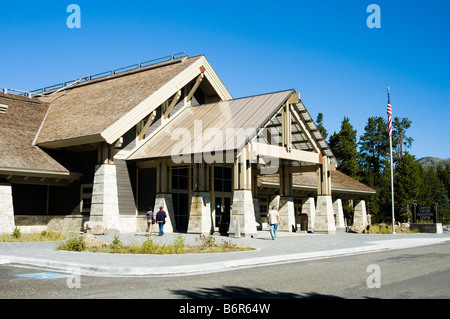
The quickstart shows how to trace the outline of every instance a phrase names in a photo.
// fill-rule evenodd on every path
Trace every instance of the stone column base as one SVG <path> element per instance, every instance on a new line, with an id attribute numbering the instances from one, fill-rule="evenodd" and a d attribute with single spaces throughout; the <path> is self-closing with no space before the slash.
<path id="1" fill-rule="evenodd" d="M 368 223 L 367 220 L 367 215 L 365 202 L 364 200 L 360 200 L 356 202 L 356 205 L 354 211 L 353 226 L 363 226 L 365 229 Z"/>
<path id="2" fill-rule="evenodd" d="M 260 210 L 259 199 L 257 198 L 253 198 L 253 202 L 255 218 L 257 229 L 258 230 L 262 230 L 262 223 L 261 219 Z"/>
<path id="3" fill-rule="evenodd" d="M 156 194 L 155 206 L 154 211 L 155 219 L 157 213 L 160 209 L 158 208 L 163 207 L 163 209 L 167 214 L 166 223 L 164 226 L 164 233 L 173 233 L 174 231 L 173 225 L 175 224 L 175 220 L 173 204 L 172 194 Z"/>
<path id="4" fill-rule="evenodd" d="M 315 233 L 336 234 L 336 229 L 335 222 L 333 210 L 332 197 L 326 195 L 322 195 L 317 197 L 317 203 L 315 220 L 314 231 Z"/>
<path id="5" fill-rule="evenodd" d="M 211 233 L 212 226 L 211 205 L 211 196 L 209 192 L 199 192 L 193 194 L 192 198 L 189 218 L 188 233 L 197 234 L 202 234 L 206 235 Z"/>
<path id="6" fill-rule="evenodd" d="M 112 164 L 103 164 L 97 166 L 94 178 L 94 181 L 90 217 L 90 221 L 93 222 L 103 223 L 105 228 L 110 229 L 120 229 L 119 214 L 119 207 L 117 187 L 116 166 Z"/>
<path id="7" fill-rule="evenodd" d="M 309 197 L 302 205 L 302 213 L 303 213 L 307 214 L 308 218 L 308 231 L 313 231 L 314 229 L 316 212 L 315 205 L 315 201 L 313 197 Z"/>
<path id="8" fill-rule="evenodd" d="M 12 188 L 11 184 L 0 184 L 0 233 L 5 233 L 10 234 L 14 232 L 15 226 L 14 213 L 12 193 Z"/>
<path id="9" fill-rule="evenodd" d="M 296 227 L 295 216 L 295 211 L 293 197 L 280 197 L 279 206 L 279 213 L 281 221 L 281 226 L 277 227 L 279 231 L 284 231 L 291 232 L 293 231 L 293 227 L 295 228 Z"/>
<path id="10" fill-rule="evenodd" d="M 340 199 L 335 199 L 333 203 L 334 212 L 336 220 L 336 228 L 339 229 L 344 229 L 346 228 L 344 218 L 342 203 L 342 200 Z"/>
<path id="11" fill-rule="evenodd" d="M 232 210 L 230 218 L 230 224 L 229 235 L 233 237 L 248 236 L 255 235 L 257 232 L 257 227 L 255 217 L 255 213 L 253 203 L 252 190 L 235 190 L 233 199 Z"/>

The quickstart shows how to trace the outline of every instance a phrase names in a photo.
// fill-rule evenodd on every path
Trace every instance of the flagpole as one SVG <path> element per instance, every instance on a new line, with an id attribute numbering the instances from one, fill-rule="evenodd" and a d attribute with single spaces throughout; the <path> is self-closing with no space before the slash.
<path id="1" fill-rule="evenodd" d="M 390 89 L 388 86 L 388 113 L 389 125 L 390 145 L 390 149 L 391 177 L 391 193 L 392 213 L 392 233 L 395 234 L 395 219 L 394 200 L 394 181 L 393 162 L 392 141 L 392 137 L 393 133 L 392 128 L 392 109 L 390 101 Z"/>

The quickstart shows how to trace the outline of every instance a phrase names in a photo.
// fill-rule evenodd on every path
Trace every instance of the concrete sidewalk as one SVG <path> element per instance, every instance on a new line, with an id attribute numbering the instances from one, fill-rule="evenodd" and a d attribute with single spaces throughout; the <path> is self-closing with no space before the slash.
<path id="1" fill-rule="evenodd" d="M 0 243 L 0 264 L 18 264 L 88 276 L 125 276 L 171 276 L 188 275 L 226 271 L 242 268 L 256 267 L 291 262 L 296 262 L 397 249 L 401 249 L 438 244 L 450 241 L 450 232 L 445 230 L 443 234 L 407 234 L 385 235 L 361 235 L 342 232 L 335 235 L 304 234 L 279 232 L 276 240 L 272 241 L 268 231 L 261 231 L 252 238 L 232 238 L 216 236 L 216 241 L 230 241 L 238 245 L 255 248 L 256 250 L 245 252 L 207 254 L 161 255 L 121 255 L 97 253 L 83 253 L 56 251 L 57 243 Z M 123 243 L 140 242 L 148 240 L 144 233 L 136 234 L 122 234 L 119 238 Z M 178 234 L 167 234 L 162 237 L 152 236 L 156 242 L 172 243 Z M 199 235 L 183 234 L 186 244 L 194 243 Z M 106 236 L 99 236 L 104 242 L 112 242 L 113 238 Z"/>

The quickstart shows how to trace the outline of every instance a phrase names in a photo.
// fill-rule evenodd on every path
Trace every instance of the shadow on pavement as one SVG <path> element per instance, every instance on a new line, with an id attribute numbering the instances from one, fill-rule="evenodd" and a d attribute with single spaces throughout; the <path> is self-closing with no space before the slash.
<path id="1" fill-rule="evenodd" d="M 306 293 L 302 295 L 288 292 L 275 292 L 262 289 L 255 289 L 233 286 L 226 286 L 222 288 L 200 288 L 196 291 L 178 290 L 173 290 L 172 292 L 177 295 L 187 299 L 264 299 L 335 299 L 344 299 L 337 296 L 320 294 L 318 293 Z"/>

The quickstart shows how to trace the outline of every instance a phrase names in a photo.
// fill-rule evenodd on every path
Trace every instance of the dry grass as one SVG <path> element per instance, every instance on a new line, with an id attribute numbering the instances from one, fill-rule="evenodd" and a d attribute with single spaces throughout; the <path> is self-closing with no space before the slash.
<path id="1" fill-rule="evenodd" d="M 6 234 L 0 235 L 0 242 L 40 242 L 61 241 L 67 239 L 67 235 L 63 233 L 58 232 L 44 231 L 40 233 L 22 234 L 17 227 L 12 234 Z"/>
<path id="2" fill-rule="evenodd" d="M 207 237 L 201 234 L 197 240 L 196 238 L 197 245 L 186 245 L 184 238 L 180 233 L 173 243 L 165 244 L 157 243 L 150 238 L 142 243 L 138 243 L 134 242 L 129 245 L 125 245 L 116 237 L 111 244 L 100 247 L 96 247 L 90 248 L 85 245 L 81 237 L 73 238 L 62 244 L 57 248 L 58 250 L 83 251 L 98 253 L 127 254 L 156 254 L 160 255 L 177 254 L 193 254 L 216 253 L 224 253 L 255 250 L 252 248 L 240 247 L 227 241 L 217 242 L 213 236 Z"/>
<path id="3" fill-rule="evenodd" d="M 370 227 L 368 234 L 391 234 L 393 233 L 392 229 L 392 225 L 380 224 L 375 224 Z M 395 229 L 396 233 L 418 233 L 418 230 L 412 230 L 408 227 L 399 227 L 397 225 Z"/>

